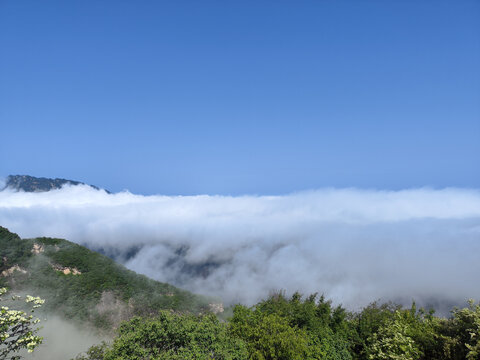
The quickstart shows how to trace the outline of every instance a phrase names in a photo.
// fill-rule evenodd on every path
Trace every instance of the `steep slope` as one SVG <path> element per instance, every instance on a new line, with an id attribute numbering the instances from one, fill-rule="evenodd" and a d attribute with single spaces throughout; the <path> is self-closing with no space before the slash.
<path id="1" fill-rule="evenodd" d="M 43 192 L 58 189 L 65 185 L 87 185 L 95 189 L 100 190 L 99 188 L 93 185 L 89 185 L 78 181 L 56 178 L 55 179 L 40 177 L 35 177 L 27 175 L 9 175 L 6 179 L 5 188 L 9 188 L 20 191 L 31 192 Z"/>
<path id="2" fill-rule="evenodd" d="M 121 321 L 136 315 L 152 315 L 165 308 L 179 312 L 202 312 L 209 308 L 208 299 L 193 294 L 170 285 L 152 280 L 127 269 L 107 257 L 81 246 L 62 239 L 46 238 L 24 239 L 0 226 L 0 286 L 7 286 L 15 292 L 28 292 L 47 299 L 44 306 L 45 311 L 53 312 L 63 317 L 81 322 L 86 322 L 107 330 L 113 328 Z"/>

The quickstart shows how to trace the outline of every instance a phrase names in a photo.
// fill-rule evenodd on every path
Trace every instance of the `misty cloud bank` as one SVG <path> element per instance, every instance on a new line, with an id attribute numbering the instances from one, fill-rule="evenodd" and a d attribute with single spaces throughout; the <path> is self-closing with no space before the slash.
<path id="1" fill-rule="evenodd" d="M 108 194 L 85 186 L 67 186 L 62 189 L 43 193 L 26 193 L 7 190 L 0 192 L 0 224 L 24 237 L 48 236 L 65 238 L 102 251 L 119 260 L 129 268 L 158 280 L 171 283 L 198 293 L 221 296 L 227 303 L 253 303 L 274 290 L 283 289 L 290 293 L 297 290 L 303 293 L 319 292 L 352 309 L 378 299 L 408 302 L 413 298 L 424 303 L 446 302 L 459 303 L 470 297 L 480 299 L 478 280 L 480 273 L 480 191 L 461 189 L 418 189 L 399 191 L 371 191 L 352 189 L 326 189 L 279 196 L 144 196 L 127 193 Z"/>

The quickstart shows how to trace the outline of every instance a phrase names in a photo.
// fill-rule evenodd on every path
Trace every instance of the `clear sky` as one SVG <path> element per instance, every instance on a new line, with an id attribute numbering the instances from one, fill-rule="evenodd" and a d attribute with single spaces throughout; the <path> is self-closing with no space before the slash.
<path id="1" fill-rule="evenodd" d="M 189 194 L 278 194 L 325 187 L 348 187 L 394 189 L 417 187 L 480 187 L 480 1 L 384 1 L 36 1 L 0 0 L 0 175 L 23 174 L 80 180 L 116 191 L 126 188 L 136 193 Z"/>

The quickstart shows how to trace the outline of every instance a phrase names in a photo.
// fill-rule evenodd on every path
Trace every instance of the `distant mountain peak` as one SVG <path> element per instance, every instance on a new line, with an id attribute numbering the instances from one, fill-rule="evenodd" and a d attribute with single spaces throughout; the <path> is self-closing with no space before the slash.
<path id="1" fill-rule="evenodd" d="M 52 179 L 52 178 L 37 177 L 26 175 L 9 175 L 6 179 L 5 185 L 4 189 L 7 188 L 13 189 L 18 191 L 33 192 L 46 192 L 52 190 L 59 189 L 65 185 L 86 185 L 91 187 L 97 190 L 100 190 L 100 188 L 96 186 L 87 184 L 77 181 L 59 178 Z M 105 190 L 107 193 L 111 193 L 109 191 Z"/>

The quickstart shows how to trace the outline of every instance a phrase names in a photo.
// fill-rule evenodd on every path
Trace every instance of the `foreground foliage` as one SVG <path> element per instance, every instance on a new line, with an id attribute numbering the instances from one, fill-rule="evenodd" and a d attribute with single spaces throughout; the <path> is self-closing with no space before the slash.
<path id="1" fill-rule="evenodd" d="M 226 324 L 222 323 L 212 314 L 201 316 L 175 314 L 163 311 L 153 319 L 147 319 L 135 318 L 125 323 L 119 328 L 117 337 L 110 348 L 104 352 L 104 360 L 136 359 L 186 359 L 223 359 L 228 360 L 245 359 L 247 354 L 246 346 L 241 340 L 234 337 L 229 333 Z"/>
<path id="2" fill-rule="evenodd" d="M 7 306 L 0 306 L 0 359 L 18 359 L 21 357 L 15 354 L 22 349 L 27 349 L 28 352 L 32 352 L 42 342 L 42 338 L 36 335 L 38 329 L 34 326 L 40 321 L 32 315 L 27 315 L 25 311 L 11 309 Z M 32 312 L 45 302 L 40 298 L 26 295 L 25 302 L 32 305 Z M 1 297 L 7 292 L 7 288 L 0 288 L 0 301 L 5 300 Z M 22 297 L 12 297 L 12 300 L 20 300 Z"/>
<path id="3" fill-rule="evenodd" d="M 262 360 L 273 359 L 329 359 L 348 360 L 352 358 L 348 349 L 349 345 L 348 340 L 349 331 L 346 319 L 347 312 L 341 307 L 332 308 L 331 304 L 322 297 L 317 301 L 316 293 L 302 301 L 301 295 L 296 293 L 288 300 L 281 292 L 272 296 L 267 300 L 261 302 L 252 308 L 247 308 L 238 304 L 234 309 L 234 315 L 229 323 L 231 332 L 246 342 L 249 350 L 249 358 Z"/>
<path id="4" fill-rule="evenodd" d="M 351 313 L 339 306 L 334 307 L 322 297 L 318 298 L 315 294 L 304 298 L 298 293 L 288 298 L 283 293 L 278 293 L 250 308 L 240 305 L 233 307 L 233 316 L 226 322 L 219 322 L 214 315 L 191 315 L 162 312 L 158 317 L 145 319 L 137 318 L 122 324 L 112 344 L 93 347 L 88 354 L 78 356 L 77 360 L 160 359 L 205 359 L 294 360 L 298 359 L 353 360 L 480 360 L 480 305 L 470 301 L 468 307 L 453 309 L 450 318 L 436 317 L 433 312 L 417 308 L 414 303 L 409 309 L 391 303 L 381 304 L 373 303 L 357 313 Z"/>

